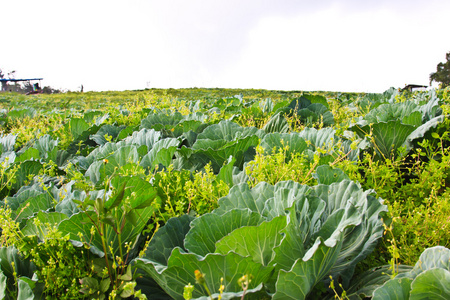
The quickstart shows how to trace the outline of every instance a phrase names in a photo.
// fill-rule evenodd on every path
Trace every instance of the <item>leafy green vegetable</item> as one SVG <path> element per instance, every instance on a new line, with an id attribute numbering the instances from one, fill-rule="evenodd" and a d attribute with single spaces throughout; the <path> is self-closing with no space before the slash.
<path id="1" fill-rule="evenodd" d="M 383 274 L 379 274 L 379 277 L 386 282 L 373 290 L 373 300 L 382 299 L 447 299 L 450 295 L 450 249 L 440 246 L 436 246 L 425 250 L 421 255 L 419 260 L 413 268 L 409 270 L 404 270 L 398 274 L 395 278 L 388 280 Z M 362 278 L 366 279 L 368 275 L 363 275 Z"/>
<path id="2" fill-rule="evenodd" d="M 193 278 L 193 274 L 181 269 L 174 261 L 183 260 L 184 266 L 193 264 L 199 267 L 199 262 L 206 264 L 208 269 L 215 276 L 208 279 L 216 285 L 224 270 L 218 265 L 211 265 L 212 261 L 233 259 L 245 260 L 249 268 L 265 268 L 275 270 L 274 275 L 251 279 L 255 285 L 264 284 L 275 292 L 274 298 L 307 296 L 311 293 L 317 283 L 324 279 L 330 274 L 343 280 L 346 285 L 352 276 L 355 265 L 371 252 L 383 231 L 380 214 L 387 209 L 380 201 L 372 196 L 370 191 L 362 191 L 358 185 L 348 180 L 344 180 L 338 183 L 313 187 L 303 186 L 291 181 L 281 182 L 273 186 L 266 183 L 261 183 L 251 190 L 246 183 L 233 186 L 228 196 L 219 200 L 219 208 L 192 221 L 189 230 L 184 226 L 186 234 L 183 242 L 180 235 L 176 243 L 166 244 L 169 249 L 164 259 L 156 261 L 152 253 L 147 252 L 144 258 L 136 260 L 137 266 L 145 270 L 168 293 L 174 297 L 176 290 L 180 291 Z M 227 272 L 234 274 L 244 274 L 240 265 L 227 265 Z M 155 235 L 156 241 L 170 239 L 170 233 L 162 230 Z M 297 278 L 305 278 L 306 273 L 309 281 L 303 281 Z M 287 284 L 296 278 L 296 285 Z M 177 224 L 176 219 L 167 223 Z M 256 277 L 260 274 L 250 273 Z M 184 224 L 189 221 L 185 217 Z M 233 288 L 232 293 L 238 292 Z"/>

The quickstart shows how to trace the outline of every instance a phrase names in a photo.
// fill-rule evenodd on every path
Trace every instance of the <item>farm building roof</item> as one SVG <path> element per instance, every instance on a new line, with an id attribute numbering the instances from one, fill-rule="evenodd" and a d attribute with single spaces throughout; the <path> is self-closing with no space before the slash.
<path id="1" fill-rule="evenodd" d="M 7 82 L 13 82 L 26 81 L 39 80 L 43 80 L 43 78 L 32 78 L 30 79 L 0 79 L 0 81 Z"/>

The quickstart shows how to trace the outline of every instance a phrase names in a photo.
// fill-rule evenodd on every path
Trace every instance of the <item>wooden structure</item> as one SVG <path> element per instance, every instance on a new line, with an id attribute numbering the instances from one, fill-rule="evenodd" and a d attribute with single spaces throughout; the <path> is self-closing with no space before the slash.
<path id="1" fill-rule="evenodd" d="M 8 88 L 8 82 L 15 82 L 13 83 L 20 82 L 29 82 L 33 87 L 33 91 L 28 92 L 27 94 L 32 94 L 41 93 L 42 91 L 40 85 L 41 80 L 44 78 L 19 79 L 6 79 L 0 78 L 1 86 L 1 90 L 2 92 L 9 91 L 13 91 L 9 89 Z M 31 83 L 34 81 L 38 81 L 33 84 Z"/>
<path id="2" fill-rule="evenodd" d="M 413 84 L 410 84 L 406 85 L 403 89 L 402 87 L 401 91 L 407 91 L 412 92 L 416 89 L 423 89 L 428 87 L 428 86 Z"/>

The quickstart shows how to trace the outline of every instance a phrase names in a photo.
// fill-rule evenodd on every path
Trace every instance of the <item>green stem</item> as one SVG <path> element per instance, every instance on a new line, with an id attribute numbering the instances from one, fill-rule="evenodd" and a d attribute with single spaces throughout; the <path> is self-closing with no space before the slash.
<path id="1" fill-rule="evenodd" d="M 104 252 L 105 260 L 108 271 L 108 274 L 112 283 L 113 282 L 113 278 L 111 268 L 109 264 L 108 257 L 108 255 L 106 243 L 104 236 L 105 230 L 105 224 L 103 223 L 101 223 L 100 230 L 100 237 L 102 241 L 102 245 Z"/>
<path id="2" fill-rule="evenodd" d="M 203 287 L 204 287 L 211 300 L 213 300 L 211 293 L 208 288 L 206 284 L 207 283 L 203 283 Z"/>
<path id="3" fill-rule="evenodd" d="M 120 254 L 121 259 L 123 259 L 122 243 L 121 239 L 121 235 L 122 229 L 120 225 L 121 222 L 119 222 L 118 215 L 118 210 L 116 207 L 115 212 L 115 214 L 116 226 L 118 230 L 117 233 L 118 238 L 118 242 Z"/>

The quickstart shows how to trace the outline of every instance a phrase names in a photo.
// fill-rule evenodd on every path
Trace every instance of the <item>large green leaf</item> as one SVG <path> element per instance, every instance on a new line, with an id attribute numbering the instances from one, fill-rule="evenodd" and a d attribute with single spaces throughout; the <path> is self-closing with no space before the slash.
<path id="1" fill-rule="evenodd" d="M 407 138 L 415 129 L 412 125 L 403 124 L 399 119 L 395 121 L 381 122 L 363 126 L 355 125 L 349 129 L 355 131 L 362 139 L 367 135 L 372 137 L 371 141 L 374 149 L 379 159 L 385 159 L 398 156 L 397 150 L 404 144 Z"/>
<path id="2" fill-rule="evenodd" d="M 275 132 L 282 133 L 288 133 L 290 132 L 290 128 L 289 124 L 283 114 L 279 113 L 273 116 L 272 116 L 270 120 L 264 125 L 263 130 L 267 133 L 277 133 Z"/>
<path id="3" fill-rule="evenodd" d="M 41 159 L 46 162 L 47 162 L 51 161 L 56 162 L 57 153 L 58 149 L 57 144 L 58 146 L 58 141 L 51 138 L 50 135 L 46 134 L 38 139 L 35 143 L 34 147 L 39 151 Z"/>
<path id="4" fill-rule="evenodd" d="M 88 130 L 90 126 L 89 125 L 84 119 L 76 118 L 71 118 L 68 124 L 70 131 L 74 139 L 76 139 L 80 136 L 81 136 L 83 132 Z"/>
<path id="5" fill-rule="evenodd" d="M 21 119 L 25 117 L 34 117 L 36 114 L 36 110 L 33 108 L 12 108 L 7 114 L 8 117 L 14 119 Z"/>
<path id="6" fill-rule="evenodd" d="M 291 116 L 295 116 L 303 123 L 307 125 L 312 125 L 320 119 L 323 123 L 326 126 L 334 124 L 334 118 L 332 113 L 328 109 L 328 104 L 326 100 L 321 96 L 305 95 L 291 101 L 291 102 L 288 106 L 279 108 L 274 115 L 279 114 Z"/>
<path id="7" fill-rule="evenodd" d="M 308 147 L 312 150 L 315 150 L 315 148 L 319 148 L 328 149 L 332 148 L 338 141 L 338 139 L 336 135 L 336 131 L 332 128 L 323 128 L 318 130 L 314 128 L 306 128 L 300 132 L 298 135 L 306 141 L 308 141 L 312 144 Z"/>
<path id="8" fill-rule="evenodd" d="M 280 270 L 276 284 L 276 291 L 272 299 L 305 299 L 309 294 L 314 286 L 328 274 L 338 256 L 340 250 L 343 242 L 341 241 L 331 247 L 325 245 L 322 239 L 318 238 L 312 247 L 314 251 L 311 257 L 297 259 L 291 270 Z"/>
<path id="9" fill-rule="evenodd" d="M 64 220 L 59 223 L 58 230 L 62 232 L 62 234 L 69 234 L 72 240 L 89 243 L 93 247 L 95 252 L 104 253 L 102 241 L 99 231 L 94 229 L 94 235 L 91 234 L 91 230 L 94 225 L 92 221 L 97 219 L 95 212 L 91 211 L 75 213 L 69 218 Z M 111 226 L 107 225 L 105 227 L 105 232 L 104 236 L 106 243 L 112 250 L 111 256 L 113 257 L 120 256 L 120 249 L 123 253 L 127 253 L 127 249 L 124 243 L 130 243 L 134 245 L 136 237 L 140 234 L 146 225 L 148 220 L 152 217 L 154 210 L 150 205 L 144 208 L 137 210 L 136 213 L 138 219 L 135 225 L 128 221 L 126 221 L 122 229 L 120 240 L 119 236 Z M 122 212 L 119 208 L 119 215 L 122 216 Z M 78 235 L 82 233 L 82 238 Z"/>
<path id="10" fill-rule="evenodd" d="M 431 269 L 423 272 L 417 276 L 411 285 L 411 295 L 410 299 L 414 300 L 425 299 L 443 299 L 450 299 L 450 272 L 447 270 L 438 268 L 436 269 Z"/>
<path id="11" fill-rule="evenodd" d="M 248 295 L 262 289 L 261 282 L 265 282 L 272 273 L 273 268 L 265 267 L 260 264 L 253 262 L 252 258 L 248 257 L 244 258 L 237 254 L 231 252 L 226 255 L 216 254 L 209 254 L 204 257 L 198 256 L 194 254 L 184 253 L 178 247 L 173 250 L 166 266 L 145 258 L 136 258 L 135 265 L 156 281 L 169 295 L 175 299 L 183 299 L 183 293 L 184 287 L 190 283 L 194 285 L 196 281 L 195 274 L 196 269 L 204 275 L 205 282 L 209 290 L 217 297 L 218 289 L 222 283 L 225 287 L 225 291 L 222 299 L 232 299 L 236 297 L 241 297 L 243 293 L 242 288 L 238 283 L 239 278 L 245 275 L 251 276 L 252 280 L 246 293 Z M 195 289 L 193 293 L 193 299 L 197 299 L 208 295 L 201 285 L 195 285 Z"/>
<path id="12" fill-rule="evenodd" d="M 183 147 L 177 152 L 177 159 L 173 164 L 178 168 L 184 168 L 194 171 L 203 168 L 206 164 L 210 163 L 213 171 L 217 174 L 223 165 L 229 160 L 230 156 L 235 157 L 235 166 L 242 169 L 244 163 L 252 159 L 255 153 L 254 148 L 259 143 L 259 139 L 266 133 L 253 127 L 242 128 L 237 124 L 230 121 L 221 121 L 220 123 L 208 126 L 202 133 L 198 134 L 197 139 L 190 149 Z"/>
<path id="13" fill-rule="evenodd" d="M 235 230 L 245 226 L 258 226 L 263 221 L 262 217 L 259 213 L 250 211 L 249 209 L 233 209 L 220 216 L 220 215 L 213 213 L 206 214 L 199 218 L 195 219 L 191 224 L 191 229 L 186 236 L 184 244 L 187 250 L 193 253 L 205 256 L 209 253 L 214 253 L 216 250 L 216 243 L 223 238 Z"/>
<path id="14" fill-rule="evenodd" d="M 98 145 L 103 145 L 107 143 L 108 141 L 106 138 L 107 136 L 109 139 L 109 141 L 114 140 L 125 127 L 125 125 L 118 126 L 107 124 L 101 127 L 96 133 L 90 136 L 90 139 L 94 140 Z"/>
<path id="15" fill-rule="evenodd" d="M 29 148 L 27 149 L 21 153 L 18 159 L 18 161 L 23 162 L 29 160 L 39 160 L 40 158 L 40 153 L 38 149 L 34 148 Z"/>
<path id="16" fill-rule="evenodd" d="M 105 178 L 114 174 L 116 168 L 124 167 L 128 164 L 136 165 L 139 161 L 140 157 L 139 151 L 136 145 L 127 145 L 118 148 L 108 155 L 101 160 L 94 161 L 85 172 L 85 176 L 89 177 L 91 181 L 95 184 L 103 182 Z M 103 158 L 104 151 L 101 155 L 99 152 L 97 157 Z M 112 145 L 109 143 L 104 145 L 105 149 L 107 145 Z"/>
<path id="17" fill-rule="evenodd" d="M 86 192 L 77 190 L 72 191 L 72 187 L 75 183 L 75 181 L 72 181 L 62 187 L 58 194 L 62 196 L 58 199 L 58 203 L 55 207 L 55 211 L 62 213 L 69 217 L 75 213 L 79 212 L 80 210 L 74 200 L 83 201 L 86 197 Z"/>
<path id="18" fill-rule="evenodd" d="M 246 154 L 259 144 L 259 139 L 255 134 L 244 138 L 229 142 L 225 140 L 215 140 L 197 139 L 192 148 L 195 152 L 191 155 L 190 159 L 200 162 L 203 166 L 210 163 L 215 173 L 219 172 L 221 167 L 227 162 L 230 156 L 234 157 L 236 161 L 235 165 L 239 168 L 242 169 L 244 162 L 248 161 L 253 158 L 253 156 L 249 159 Z"/>
<path id="19" fill-rule="evenodd" d="M 446 116 L 441 115 L 433 118 L 415 129 L 407 138 L 404 144 L 404 145 L 408 151 L 409 150 L 413 147 L 413 143 L 412 142 L 417 139 L 424 137 L 425 133 L 426 133 L 433 128 L 436 128 L 438 124 L 442 123 L 444 121 L 445 117 Z"/>
<path id="20" fill-rule="evenodd" d="M 334 116 L 331 111 L 325 111 L 320 117 L 320 121 L 322 122 L 324 126 L 330 126 L 334 124 L 335 123 Z"/>
<path id="21" fill-rule="evenodd" d="M 303 97 L 311 101 L 311 103 L 319 103 L 326 107 L 328 110 L 329 108 L 329 106 L 326 97 L 321 95 L 316 95 L 304 93 L 302 96 Z"/>
<path id="22" fill-rule="evenodd" d="M 234 164 L 236 160 L 232 157 L 230 157 L 224 166 L 222 166 L 219 172 L 216 177 L 216 181 L 218 182 L 222 181 L 226 183 L 231 188 L 234 184 L 233 178 L 234 172 L 235 169 Z"/>
<path id="23" fill-rule="evenodd" d="M 155 188 L 147 181 L 139 177 L 135 176 L 116 176 L 111 180 L 112 186 L 116 188 L 118 192 L 124 186 L 123 198 L 133 209 L 138 208 L 143 208 L 151 205 L 151 203 L 157 196 L 157 192 Z M 105 205 L 106 208 L 106 202 Z"/>
<path id="24" fill-rule="evenodd" d="M 383 224 L 381 218 L 383 214 L 387 209 L 382 200 L 374 197 L 372 190 L 363 191 L 359 185 L 349 180 L 345 180 L 340 182 L 329 185 L 319 185 L 315 187 L 315 191 L 320 198 L 326 201 L 327 205 L 326 214 L 322 215 L 322 222 L 326 222 L 325 218 L 332 215 L 335 210 L 339 209 L 352 210 L 361 220 L 354 219 L 356 227 L 349 226 L 345 230 L 345 236 L 342 249 L 334 266 L 332 272 L 333 277 L 341 276 L 344 286 L 348 285 L 353 273 L 356 264 L 362 260 L 373 251 L 378 241 L 382 237 L 383 229 Z"/>
<path id="25" fill-rule="evenodd" d="M 13 246 L 7 247 L 0 247 L 0 259 L 1 269 L 3 273 L 7 278 L 8 285 L 13 286 L 15 281 L 15 277 L 14 273 L 16 273 L 16 276 L 25 276 L 31 278 L 33 275 L 36 269 L 35 265 L 28 259 L 24 259 L 20 254 L 18 250 Z M 14 263 L 14 268 L 12 264 L 12 263 Z"/>
<path id="26" fill-rule="evenodd" d="M 161 164 L 166 167 L 167 167 L 171 164 L 174 154 L 178 147 L 180 143 L 179 139 L 173 138 L 168 138 L 157 141 L 146 155 L 144 155 L 140 163 L 142 167 L 151 169 L 152 171 L 157 165 Z"/>
<path id="27" fill-rule="evenodd" d="M 2 135 L 4 134 L 0 135 L 0 154 L 2 154 L 6 152 L 9 152 L 14 151 L 14 147 L 17 137 L 17 135 L 12 134 Z"/>
<path id="28" fill-rule="evenodd" d="M 101 146 L 97 147 L 87 156 L 86 157 L 88 163 L 91 164 L 95 161 L 97 160 L 101 160 L 113 154 L 121 147 L 129 144 L 122 141 L 117 143 L 111 142 L 109 142 Z"/>
<path id="29" fill-rule="evenodd" d="M 434 90 L 431 98 L 426 101 L 427 102 L 418 108 L 418 109 L 422 114 L 422 119 L 424 123 L 442 114 L 442 110 L 440 106 L 440 99 L 435 95 Z"/>
<path id="30" fill-rule="evenodd" d="M 7 282 L 7 278 L 3 273 L 1 269 L 0 270 L 0 299 L 5 299 L 7 294 L 7 286 L 8 288 Z"/>
<path id="31" fill-rule="evenodd" d="M 273 196 L 273 186 L 264 182 L 262 182 L 252 189 L 245 183 L 237 185 L 231 188 L 228 195 L 219 199 L 219 207 L 213 213 L 219 214 L 223 214 L 231 210 L 236 208 L 243 209 L 249 209 L 262 215 L 262 211 L 264 210 L 265 201 Z"/>
<path id="32" fill-rule="evenodd" d="M 416 111 L 406 116 L 405 116 L 401 119 L 404 124 L 412 125 L 415 127 L 422 125 L 422 113 L 418 111 Z"/>
<path id="33" fill-rule="evenodd" d="M 389 103 L 383 104 L 373 109 L 367 114 L 363 118 L 369 123 L 388 122 L 390 121 L 401 120 L 408 116 L 410 116 L 413 112 L 417 111 L 417 104 L 411 101 L 406 101 L 408 102 L 394 103 L 393 104 Z"/>
<path id="34" fill-rule="evenodd" d="M 19 164 L 19 168 L 15 174 L 15 181 L 13 185 L 13 189 L 15 190 L 19 190 L 19 188 L 26 184 L 30 181 L 30 178 L 32 178 L 36 175 L 40 173 L 39 172 L 43 167 L 43 165 L 38 161 L 26 161 Z"/>
<path id="35" fill-rule="evenodd" d="M 158 230 L 155 234 L 148 246 L 145 253 L 145 257 L 150 260 L 163 266 L 167 265 L 168 260 L 174 248 L 179 247 L 185 251 L 184 244 L 184 239 L 190 228 L 190 223 L 194 218 L 188 215 L 184 215 L 180 217 L 175 217 L 168 220 L 165 225 Z"/>
<path id="36" fill-rule="evenodd" d="M 235 123 L 230 121 L 221 121 L 220 123 L 208 126 L 203 132 L 198 135 L 197 139 L 199 140 L 203 139 L 212 140 L 218 140 L 233 141 L 238 139 L 242 139 L 246 137 L 255 135 L 259 138 L 261 138 L 265 135 L 264 131 L 258 129 L 254 127 L 242 127 Z"/>
<path id="37" fill-rule="evenodd" d="M 377 267 L 373 268 L 359 275 L 355 278 L 352 278 L 352 282 L 350 287 L 346 289 L 348 297 L 352 300 L 358 300 L 363 299 L 366 297 L 370 297 L 373 295 L 373 291 L 391 279 L 392 273 L 392 267 L 389 265 L 383 265 L 385 266 Z M 412 268 L 411 266 L 403 265 L 399 265 L 395 271 L 399 273 L 409 272 Z"/>
<path id="38" fill-rule="evenodd" d="M 348 180 L 350 179 L 342 170 L 337 168 L 333 169 L 331 166 L 327 165 L 321 165 L 316 168 L 316 171 L 314 175 L 313 173 L 313 177 L 317 179 L 318 183 L 319 184 L 330 185 L 330 184 L 339 182 L 344 180 Z"/>
<path id="39" fill-rule="evenodd" d="M 119 148 L 112 154 L 106 157 L 108 164 L 110 164 L 114 166 L 115 167 L 119 167 L 124 166 L 129 163 L 133 163 L 136 164 L 138 163 L 140 158 L 139 155 L 138 147 L 134 145 L 130 145 L 128 146 L 124 146 Z"/>
<path id="40" fill-rule="evenodd" d="M 151 147 L 152 149 L 154 144 L 162 138 L 162 136 L 161 132 L 150 129 L 148 129 L 144 128 L 139 131 L 137 131 L 133 132 L 131 136 L 127 137 L 124 141 L 128 143 L 135 144 L 140 146 L 144 145 L 147 146 L 148 151 Z"/>
<path id="41" fill-rule="evenodd" d="M 252 257 L 253 261 L 266 266 L 271 265 L 275 255 L 273 248 L 279 245 L 284 235 L 282 232 L 286 225 L 286 216 L 279 216 L 267 222 L 264 222 L 256 226 L 243 226 L 231 232 L 216 243 L 216 253 L 226 254 L 231 251 L 245 257 Z"/>
<path id="42" fill-rule="evenodd" d="M 296 133 L 268 133 L 261 141 L 260 146 L 264 148 L 264 151 L 266 155 L 274 154 L 281 150 L 285 151 L 285 155 L 287 159 L 291 158 L 293 154 L 302 154 L 307 148 L 307 144 L 305 140 Z"/>
<path id="43" fill-rule="evenodd" d="M 23 235 L 34 235 L 38 236 L 40 240 L 44 240 L 48 230 L 47 224 L 51 226 L 57 226 L 63 220 L 67 218 L 65 214 L 57 212 L 44 212 L 40 211 L 34 217 L 27 220 L 26 226 L 22 230 Z M 38 220 L 37 225 L 36 224 L 36 220 Z"/>
<path id="44" fill-rule="evenodd" d="M 85 173 L 86 178 L 87 177 L 95 184 L 99 183 L 99 184 L 103 183 L 104 179 L 108 176 L 110 176 L 114 173 L 116 165 L 106 163 L 106 161 L 94 161 L 88 168 Z"/>
<path id="45" fill-rule="evenodd" d="M 291 101 L 291 102 L 288 106 L 290 109 L 298 111 L 299 110 L 306 108 L 311 105 L 311 101 L 307 98 L 302 96 L 299 98 L 297 98 Z"/>
<path id="46" fill-rule="evenodd" d="M 308 107 L 307 109 L 314 113 L 320 118 L 323 123 L 324 126 L 329 126 L 334 124 L 334 117 L 332 113 L 330 112 L 326 106 L 320 103 L 314 103 L 309 106 Z"/>
<path id="47" fill-rule="evenodd" d="M 307 197 L 312 201 L 316 201 L 317 197 L 314 196 L 310 187 L 306 185 L 302 185 L 293 181 L 285 181 L 283 182 L 278 182 L 274 187 L 272 196 L 265 201 L 264 205 L 265 207 L 262 214 L 268 219 L 270 219 L 288 214 L 296 215 L 300 210 L 302 214 L 307 212 L 302 212 L 304 203 Z M 296 219 L 291 217 L 291 223 Z M 314 205 L 313 208 L 317 208 Z"/>
<path id="48" fill-rule="evenodd" d="M 86 112 L 85 112 L 83 116 L 83 120 L 88 123 L 94 123 L 100 118 L 101 118 L 102 113 L 103 112 L 94 110 L 90 110 Z"/>
<path id="49" fill-rule="evenodd" d="M 31 300 L 35 299 L 35 296 L 31 287 L 30 288 L 29 282 L 24 280 L 21 278 L 19 278 L 18 283 L 18 289 L 17 300 Z"/>
<path id="50" fill-rule="evenodd" d="M 418 261 L 415 265 L 413 269 L 408 272 L 399 273 L 395 278 L 388 281 L 383 285 L 375 289 L 373 293 L 373 299 L 447 299 L 450 294 L 450 264 L 450 249 L 440 246 L 436 246 L 425 250 L 420 256 Z"/>
<path id="51" fill-rule="evenodd" d="M 373 300 L 385 300 L 383 299 L 392 300 L 406 300 L 410 299 L 410 295 L 411 285 L 412 279 L 408 278 L 396 278 L 388 281 L 383 285 L 375 290 L 373 294 Z"/>
<path id="52" fill-rule="evenodd" d="M 299 110 L 295 113 L 297 113 L 297 116 L 304 125 L 309 126 L 313 126 L 319 119 L 319 115 L 317 114 L 313 111 L 308 108 L 304 108 L 304 109 Z"/>
<path id="53" fill-rule="evenodd" d="M 410 272 L 406 273 L 399 274 L 397 277 L 403 278 L 404 277 L 412 278 L 413 279 L 422 272 L 428 270 L 435 268 L 442 268 L 446 270 L 450 271 L 450 250 L 442 246 L 437 246 L 430 248 L 426 249 L 420 256 L 418 261 Z"/>
<path id="54" fill-rule="evenodd" d="M 38 185 L 34 184 L 31 185 L 22 187 L 14 196 L 6 198 L 6 202 L 13 212 L 14 212 L 25 202 L 29 199 L 29 198 L 38 196 L 42 194 L 43 192 L 42 188 Z"/>
<path id="55" fill-rule="evenodd" d="M 16 213 L 17 215 L 16 220 L 19 222 L 32 216 L 36 213 L 40 211 L 45 211 L 54 207 L 53 196 L 47 193 L 42 194 L 29 198 L 24 202 L 19 207 Z"/>
<path id="56" fill-rule="evenodd" d="M 67 149 L 68 152 L 73 155 L 77 154 L 87 155 L 93 148 L 97 146 L 96 142 L 90 139 L 90 136 L 96 133 L 100 128 L 100 126 L 94 125 L 90 125 L 86 130 L 82 131 L 78 137 L 74 139 Z"/>
<path id="57" fill-rule="evenodd" d="M 182 120 L 175 126 L 174 127 L 167 130 L 167 135 L 173 137 L 178 137 L 189 131 L 196 133 L 199 133 L 203 131 L 208 125 L 198 120 Z"/>
<path id="58" fill-rule="evenodd" d="M 183 116 L 181 113 L 177 112 L 170 114 L 162 112 L 158 112 L 160 113 L 152 113 L 147 116 L 147 118 L 141 120 L 141 129 L 143 128 L 159 130 L 160 130 L 166 127 L 164 126 L 170 125 L 170 127 L 172 127 L 176 125 L 182 120 L 183 120 Z"/>
<path id="59" fill-rule="evenodd" d="M 320 217 L 323 213 L 326 205 L 324 201 L 312 195 L 307 196 L 305 195 L 298 198 L 295 203 L 287 208 L 286 202 L 292 202 L 292 200 L 272 201 L 279 205 L 276 205 L 278 214 L 287 213 L 290 221 L 284 231 L 285 237 L 279 246 L 275 247 L 274 251 L 276 255 L 275 259 L 277 269 L 289 270 L 298 258 L 303 258 L 306 254 L 308 250 L 308 246 L 312 245 L 314 242 L 313 236 L 316 229 L 320 227 Z M 284 205 L 279 203 L 284 202 L 286 203 Z"/>
<path id="60" fill-rule="evenodd" d="M 263 113 L 268 113 L 272 112 L 274 108 L 274 104 L 272 100 L 273 99 L 267 98 L 264 100 L 260 100 L 262 101 L 258 102 L 259 107 Z"/>
<path id="61" fill-rule="evenodd" d="M 371 136 L 372 145 L 376 152 L 379 159 L 395 157 L 398 155 L 397 151 L 400 147 L 404 147 L 407 153 L 413 146 L 412 142 L 416 139 L 421 138 L 432 128 L 444 120 L 444 116 L 441 115 L 442 111 L 439 107 L 439 100 L 434 98 L 421 106 L 412 101 L 397 103 L 387 103 L 373 109 L 358 122 L 350 127 L 349 129 L 355 132 L 362 138 L 366 136 Z"/>

